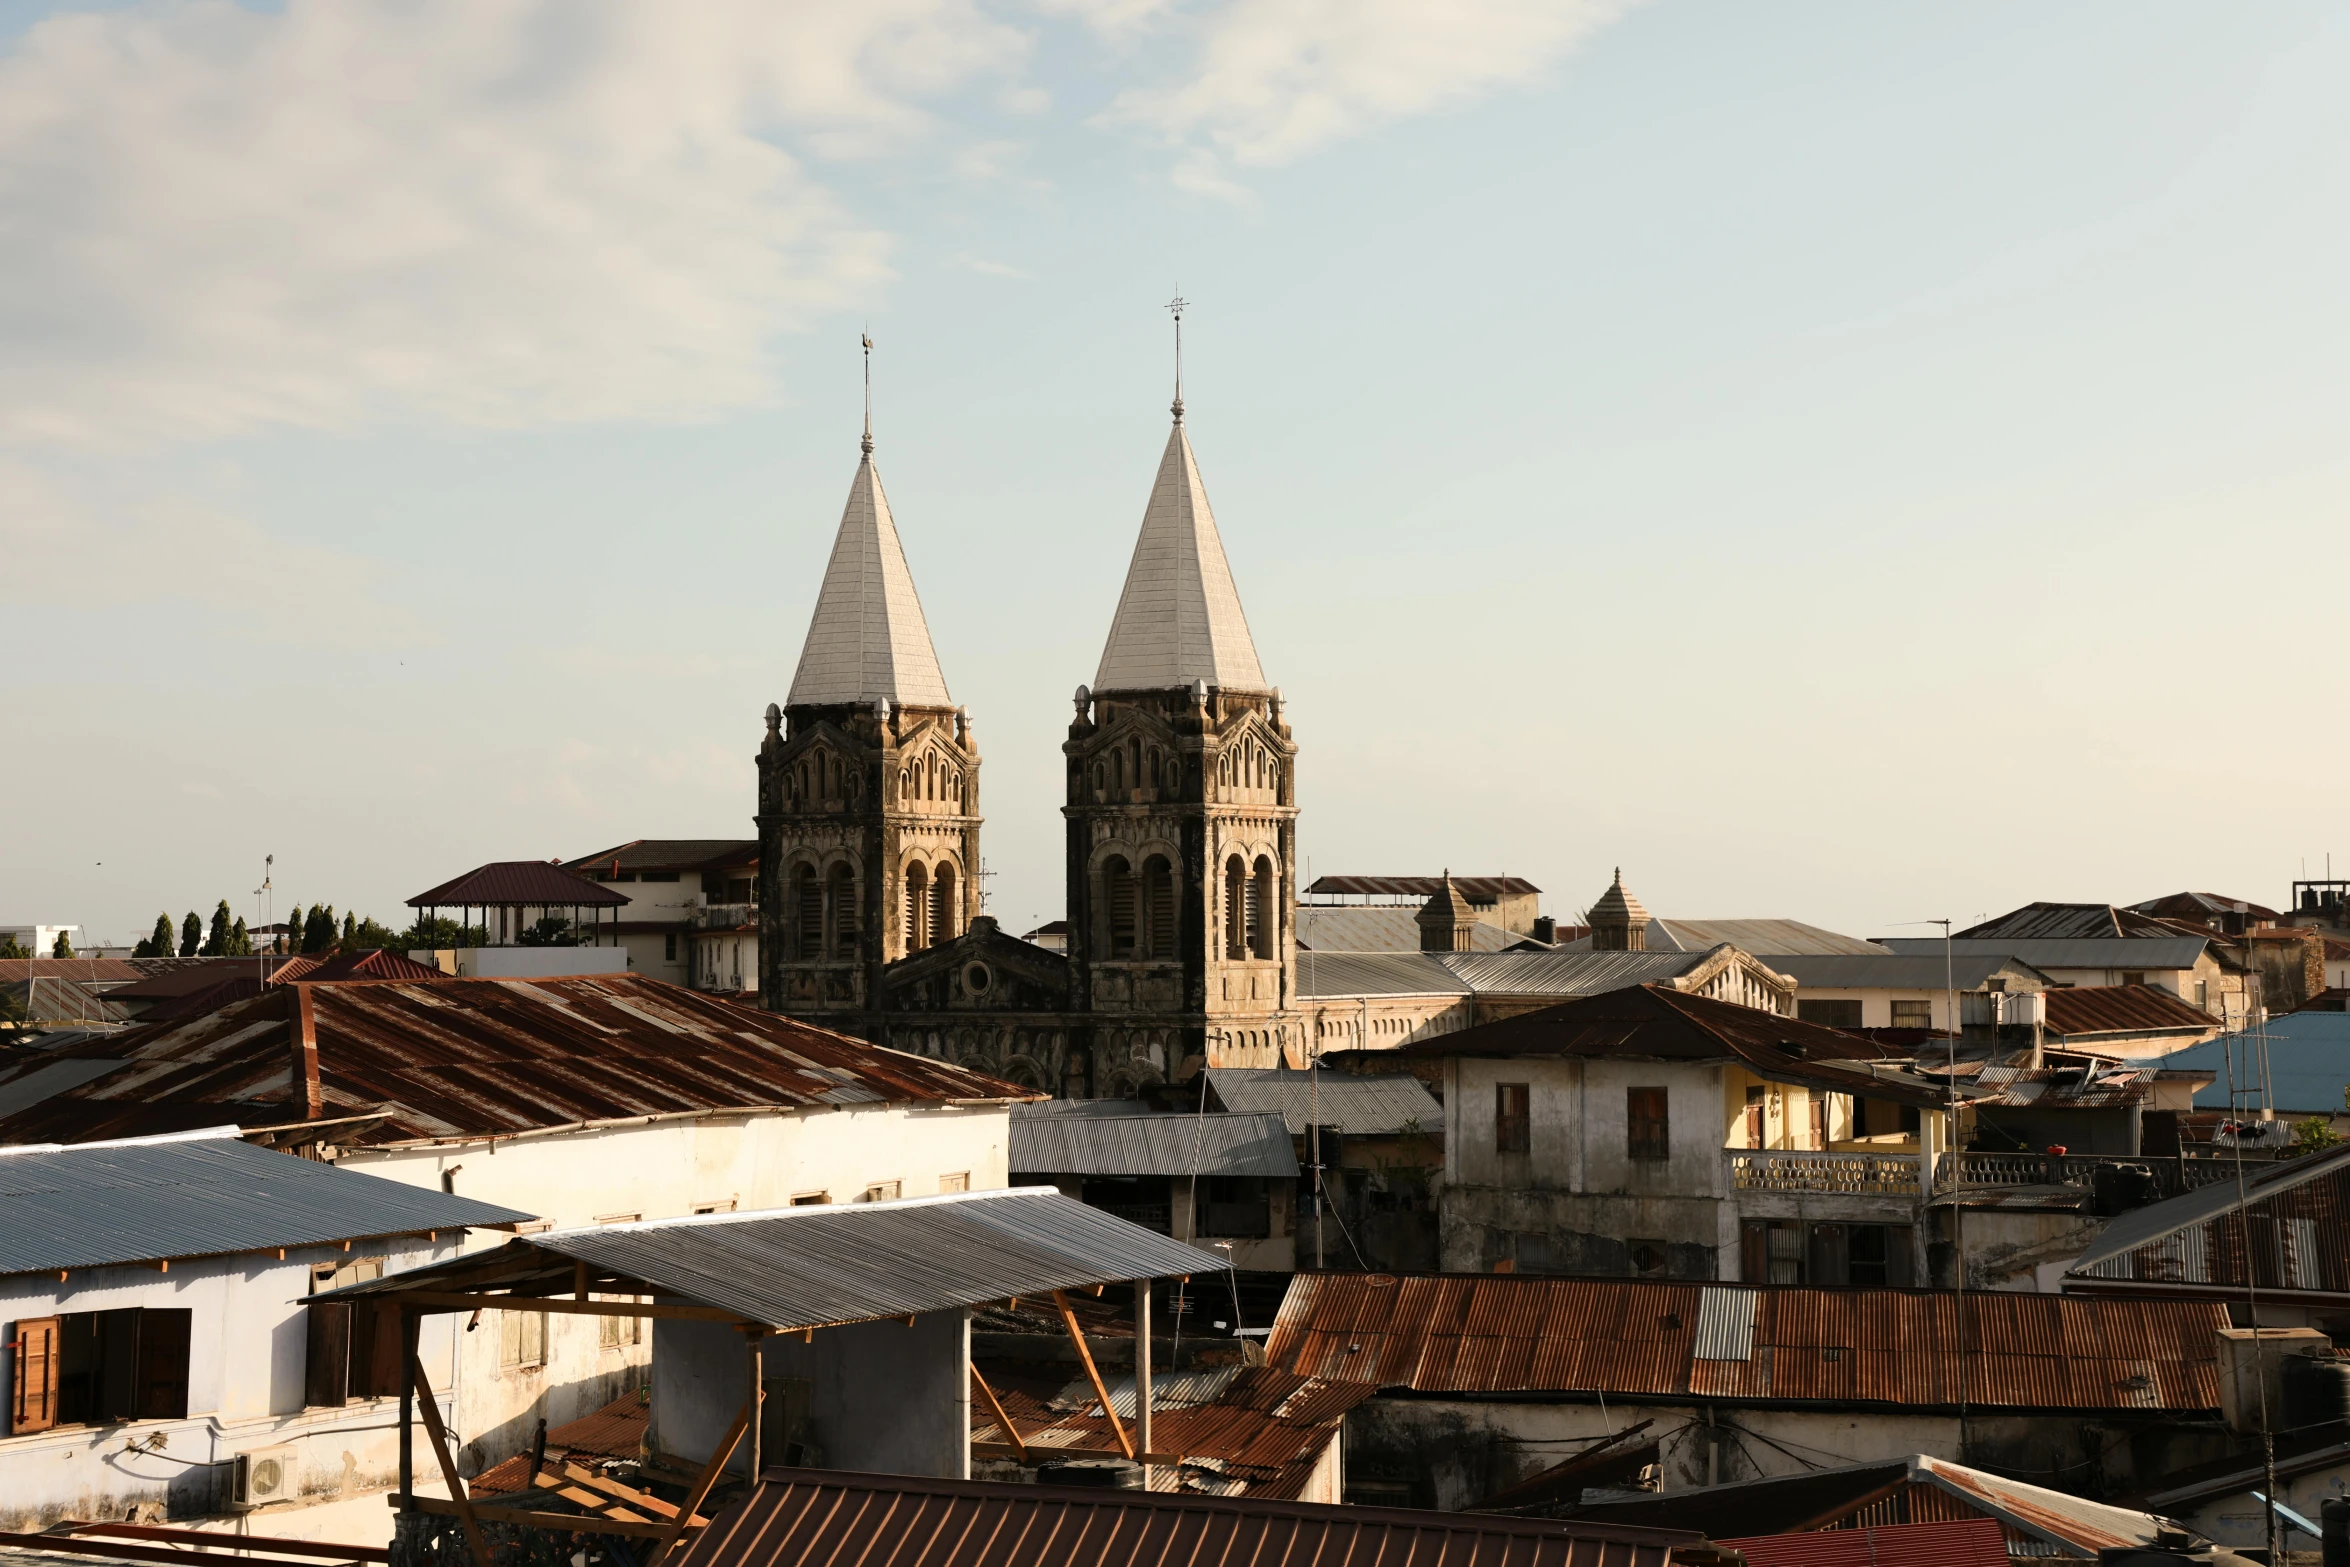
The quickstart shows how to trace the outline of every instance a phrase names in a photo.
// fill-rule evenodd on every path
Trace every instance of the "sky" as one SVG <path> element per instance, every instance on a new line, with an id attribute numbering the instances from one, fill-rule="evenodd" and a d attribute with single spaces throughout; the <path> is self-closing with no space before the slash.
<path id="1" fill-rule="evenodd" d="M 1618 868 L 1659 915 L 1797 918 L 1868 936 L 2044 899 L 2134 901 L 2190 887 L 2277 905 L 2334 850 L 2349 741 L 2326 692 L 2349 480 L 2349 11 L 2319 3 L 1768 5 L 1716 0 L 861 0 L 856 6 L 596 0 L 180 0 L 76 10 L 0 0 L 0 821 L 0 921 L 71 923 L 110 941 L 256 888 L 400 922 L 403 898 L 486 860 L 580 856 L 637 837 L 750 836 L 761 712 L 787 689 L 857 456 L 860 333 L 873 335 L 877 455 L 947 678 L 982 744 L 988 910 L 1017 932 L 1061 913 L 1060 740 L 1107 631 L 1166 429 L 1172 294 L 1186 297 L 1186 417 L 1261 655 L 1295 729 L 1307 872 L 1521 874 L 1571 919 Z"/>

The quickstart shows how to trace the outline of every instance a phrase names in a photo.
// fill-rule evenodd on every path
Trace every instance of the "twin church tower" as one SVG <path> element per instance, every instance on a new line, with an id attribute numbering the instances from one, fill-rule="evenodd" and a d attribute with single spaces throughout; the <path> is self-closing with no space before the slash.
<path id="1" fill-rule="evenodd" d="M 1093 685 L 1078 687 L 1065 750 L 1067 954 L 1006 935 L 980 912 L 981 757 L 970 716 L 951 699 L 875 463 L 869 407 L 863 449 L 786 703 L 769 707 L 759 756 L 760 992 L 763 1006 L 1073 1097 L 1118 1096 L 1208 1065 L 1270 1065 L 1302 1057 L 1306 1023 L 1295 988 L 1296 752 L 1278 692 L 1264 678 L 1185 426 L 1179 373 L 1172 426 Z"/>

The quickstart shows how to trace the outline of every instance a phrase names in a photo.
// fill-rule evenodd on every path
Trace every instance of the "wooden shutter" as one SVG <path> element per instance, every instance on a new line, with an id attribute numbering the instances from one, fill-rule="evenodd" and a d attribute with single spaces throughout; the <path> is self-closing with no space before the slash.
<path id="1" fill-rule="evenodd" d="M 134 1419 L 182 1419 L 188 1412 L 188 1368 L 193 1313 L 188 1308 L 143 1308 L 137 1320 Z"/>
<path id="2" fill-rule="evenodd" d="M 340 1407 L 347 1402 L 350 1355 L 350 1305 L 340 1303 L 309 1306 L 306 1355 L 305 1405 L 321 1407 Z"/>
<path id="3" fill-rule="evenodd" d="M 13 1368 L 10 1408 L 10 1434 L 27 1434 L 47 1430 L 57 1423 L 57 1393 L 59 1318 L 22 1319 L 15 1324 Z"/>

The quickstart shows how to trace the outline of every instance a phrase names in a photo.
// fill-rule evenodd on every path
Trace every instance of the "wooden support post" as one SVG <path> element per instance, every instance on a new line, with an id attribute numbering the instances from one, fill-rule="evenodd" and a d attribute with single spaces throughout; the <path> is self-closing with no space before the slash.
<path id="1" fill-rule="evenodd" d="M 1024 1464 L 1028 1461 L 1026 1446 L 1013 1420 L 997 1395 L 975 1364 L 970 1369 L 971 1377 L 981 1391 L 999 1426 L 1014 1449 L 1018 1460 Z"/>
<path id="2" fill-rule="evenodd" d="M 668 1531 L 646 1557 L 644 1567 L 660 1567 L 665 1557 L 696 1519 L 697 1511 L 717 1481 L 736 1446 L 753 1420 L 754 1410 L 751 1402 L 747 1400 L 680 1505 L 677 1517 L 669 1523 Z"/>
<path id="3" fill-rule="evenodd" d="M 400 1377 L 398 1456 L 398 1488 L 405 1505 L 411 1505 L 414 1497 L 414 1456 L 413 1451 L 414 1385 L 409 1376 Z M 401 1340 L 401 1365 L 405 1367 L 417 1358 L 419 1321 L 413 1312 L 401 1310 L 398 1317 Z"/>
<path id="4" fill-rule="evenodd" d="M 437 1402 L 418 1356 L 411 1353 L 408 1362 L 410 1384 L 414 1391 L 418 1408 L 464 1530 L 476 1567 L 493 1567 L 491 1551 L 482 1532 L 472 1503 L 449 1450 Z"/>
<path id="5" fill-rule="evenodd" d="M 1151 1279 L 1141 1279 L 1134 1282 L 1136 1347 L 1135 1356 L 1136 1393 L 1135 1447 L 1144 1455 L 1152 1453 L 1152 1404 Z M 1147 1463 L 1144 1473 L 1144 1489 L 1149 1491 L 1151 1476 Z"/>
<path id="6" fill-rule="evenodd" d="M 765 1454 L 763 1449 L 765 1384 L 762 1349 L 762 1330 L 746 1326 L 745 1331 L 748 1350 L 749 1389 L 746 1405 L 749 1411 L 750 1478 L 754 1487 L 764 1466 Z"/>
<path id="7" fill-rule="evenodd" d="M 1117 1414 L 1110 1396 L 1086 1344 L 1082 1330 L 1062 1290 L 1052 1291 L 1053 1298 L 1121 1451 L 1131 1461 L 1136 1455 L 1135 1444 Z"/>
<path id="8" fill-rule="evenodd" d="M 575 1301 L 586 1302 L 589 1298 L 589 1272 L 587 1262 L 575 1260 L 573 1274 L 573 1293 Z"/>

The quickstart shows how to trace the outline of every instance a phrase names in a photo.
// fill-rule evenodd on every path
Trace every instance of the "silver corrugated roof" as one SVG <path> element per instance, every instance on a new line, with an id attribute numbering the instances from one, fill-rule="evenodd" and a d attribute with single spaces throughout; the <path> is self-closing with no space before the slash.
<path id="1" fill-rule="evenodd" d="M 1297 968 L 1301 996 L 1314 998 L 1405 995 L 1469 995 L 1471 987 L 1452 972 L 1437 955 L 1424 953 L 1299 953 Z"/>
<path id="2" fill-rule="evenodd" d="M 1678 977 L 1698 965 L 1703 953 L 1550 951 L 1544 952 L 1445 955 L 1443 961 L 1447 969 L 1477 993 L 1556 995 L 1565 998 L 1597 994 Z"/>
<path id="3" fill-rule="evenodd" d="M 444 1276 L 511 1259 L 518 1265 L 515 1293 L 569 1294 L 573 1262 L 585 1262 L 600 1281 L 628 1281 L 779 1329 L 818 1327 L 972 1306 L 1100 1283 L 1195 1274 L 1220 1266 L 1215 1256 L 1088 1207 L 1049 1188 L 1018 1188 L 868 1204 L 794 1208 L 565 1229 L 516 1239 L 500 1252 L 480 1252 L 336 1291 L 337 1298 L 433 1288 Z"/>
<path id="4" fill-rule="evenodd" d="M 1443 1126 L 1442 1107 L 1417 1078 L 1407 1075 L 1371 1077 L 1338 1072 L 1311 1073 L 1284 1069 L 1223 1069 L 1209 1069 L 1209 1084 L 1228 1111 L 1279 1113 L 1292 1136 L 1303 1135 L 1312 1121 L 1350 1135 L 1392 1135 L 1407 1129 L 1438 1133 Z"/>
<path id="5" fill-rule="evenodd" d="M 529 1221 L 528 1213 L 346 1170 L 243 1143 L 231 1129 L 163 1139 L 0 1150 L 0 1274 L 92 1267 L 236 1253 L 370 1237 Z"/>
<path id="6" fill-rule="evenodd" d="M 1771 967 L 1796 979 L 1800 987 L 1815 989 L 1861 988 L 1943 990 L 1946 983 L 1945 963 L 1937 942 L 1933 954 L 1901 954 L 1775 955 L 1767 960 Z M 1977 991 L 1987 979 L 2004 971 L 2031 977 L 2030 965 L 1999 955 L 1952 956 L 1947 979 L 1962 991 Z"/>
<path id="7" fill-rule="evenodd" d="M 1421 950 L 1417 909 L 1400 907 L 1318 907 L 1306 905 L 1295 910 L 1299 947 L 1321 953 L 1415 953 Z M 1500 952 L 1528 938 L 1487 921 L 1476 921 L 1471 928 L 1471 951 Z"/>
<path id="8" fill-rule="evenodd" d="M 1954 956 L 2008 956 L 2038 968 L 2134 970 L 2192 968 L 2202 955 L 2208 942 L 2197 937 L 1963 939 L 1949 943 Z M 1880 944 L 1902 954 L 1941 956 L 1945 945 L 1939 937 L 1887 938 Z"/>
<path id="9" fill-rule="evenodd" d="M 1023 1116 L 1011 1121 L 1008 1162 L 1013 1173 L 1123 1176 L 1172 1175 L 1295 1177 L 1299 1171 L 1288 1130 L 1278 1114 L 1181 1113 L 1118 1117 L 1072 1116 Z"/>
<path id="10" fill-rule="evenodd" d="M 1853 955 L 1862 956 L 1884 953 L 1886 946 L 1792 919 L 1720 919 L 1690 920 L 1653 918 L 1643 937 L 1649 952 L 1672 951 L 1698 953 L 1727 942 L 1756 957 Z M 1591 937 L 1585 936 L 1561 945 L 1564 950 L 1591 950 Z"/>
<path id="11" fill-rule="evenodd" d="M 1692 1354 L 1697 1359 L 1745 1362 L 1752 1359 L 1757 1307 L 1755 1291 L 1749 1289 L 1710 1287 L 1701 1290 L 1697 1323 L 1694 1332 Z"/>

